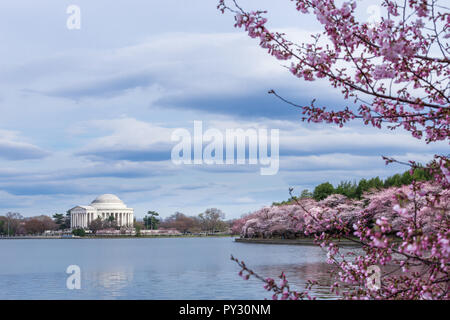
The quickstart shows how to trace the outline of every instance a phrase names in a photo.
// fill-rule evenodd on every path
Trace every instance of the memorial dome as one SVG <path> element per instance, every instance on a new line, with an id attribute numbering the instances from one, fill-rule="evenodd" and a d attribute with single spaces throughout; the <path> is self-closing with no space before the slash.
<path id="1" fill-rule="evenodd" d="M 104 194 L 99 196 L 89 205 L 98 209 L 102 208 L 119 209 L 126 208 L 126 206 L 122 200 L 115 195 L 111 194 Z"/>

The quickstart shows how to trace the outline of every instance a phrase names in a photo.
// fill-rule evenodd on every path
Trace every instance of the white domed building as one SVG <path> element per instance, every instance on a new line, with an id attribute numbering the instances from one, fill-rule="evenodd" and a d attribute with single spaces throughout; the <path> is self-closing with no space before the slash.
<path id="1" fill-rule="evenodd" d="M 121 200 L 116 196 L 112 194 L 104 194 L 98 197 L 87 206 L 77 206 L 69 210 L 71 221 L 71 228 L 85 228 L 87 229 L 90 223 L 98 218 L 105 220 L 112 216 L 113 216 L 119 227 L 132 227 L 134 219 L 134 209 L 127 207 L 122 200 Z"/>

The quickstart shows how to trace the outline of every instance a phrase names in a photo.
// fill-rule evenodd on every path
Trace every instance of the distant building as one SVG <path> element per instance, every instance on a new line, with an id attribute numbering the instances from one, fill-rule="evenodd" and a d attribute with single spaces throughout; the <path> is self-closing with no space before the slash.
<path id="1" fill-rule="evenodd" d="M 119 227 L 132 227 L 134 219 L 134 209 L 127 207 L 122 200 L 121 200 L 116 196 L 112 194 L 103 194 L 95 199 L 89 206 L 77 206 L 69 210 L 71 221 L 71 229 L 78 228 L 88 228 L 90 223 L 98 218 L 105 220 L 112 216 Z"/>

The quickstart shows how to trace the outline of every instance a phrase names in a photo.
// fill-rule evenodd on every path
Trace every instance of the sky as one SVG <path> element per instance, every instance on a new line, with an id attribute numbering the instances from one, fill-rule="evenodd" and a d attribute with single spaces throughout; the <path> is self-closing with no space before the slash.
<path id="1" fill-rule="evenodd" d="M 166 217 L 177 211 L 193 216 L 209 208 L 219 208 L 231 219 L 289 197 L 288 188 L 294 187 L 296 193 L 326 181 L 336 184 L 344 179 L 351 181 L 378 176 L 383 178 L 407 169 L 398 165 L 386 166 L 380 155 L 426 162 L 436 153 L 445 152 L 447 145 L 438 143 L 428 145 L 405 132 L 365 128 L 359 122 L 343 128 L 302 122 L 300 112 L 267 94 L 270 88 L 300 104 L 306 104 L 316 97 L 318 103 L 333 107 L 347 105 L 340 95 L 325 82 L 307 83 L 290 75 L 283 64 L 269 56 L 258 46 L 258 42 L 233 27 L 234 20 L 231 14 L 222 15 L 216 8 L 217 0 L 113 0 L 16 0 L 0 2 L 0 113 L 0 215 L 12 211 L 27 216 L 64 212 L 77 205 L 87 205 L 100 194 L 114 193 L 133 209 L 138 219 L 151 209 Z M 175 165 L 171 160 L 171 151 L 175 144 L 170 138 L 174 130 L 181 128 L 193 131 L 194 121 L 202 121 L 204 129 L 239 129 L 265 128 L 280 130 L 280 166 L 277 175 L 263 176 L 256 165 Z M 269 9 L 270 27 L 288 33 L 293 40 L 307 41 L 310 34 L 320 32 L 320 26 L 313 18 L 298 15 L 291 1 L 243 0 L 239 3 L 246 9 Z M 67 8 L 75 4 L 80 10 L 80 29 L 69 29 Z"/>

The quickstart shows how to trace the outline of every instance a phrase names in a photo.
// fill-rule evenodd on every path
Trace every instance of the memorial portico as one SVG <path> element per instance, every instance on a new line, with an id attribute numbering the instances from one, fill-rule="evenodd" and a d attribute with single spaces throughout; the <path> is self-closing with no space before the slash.
<path id="1" fill-rule="evenodd" d="M 76 206 L 70 210 L 71 225 L 71 229 L 78 228 L 83 228 L 87 229 L 90 223 L 98 218 L 103 220 L 107 220 L 111 217 L 113 217 L 119 227 L 132 227 L 134 220 L 134 209 L 127 207 L 122 200 L 121 200 L 116 196 L 112 194 L 105 194 L 98 197 L 88 206 Z"/>

